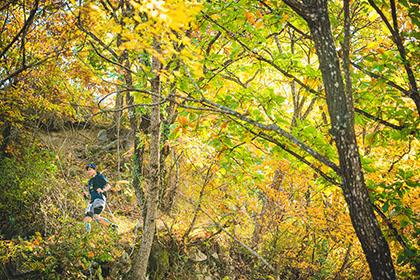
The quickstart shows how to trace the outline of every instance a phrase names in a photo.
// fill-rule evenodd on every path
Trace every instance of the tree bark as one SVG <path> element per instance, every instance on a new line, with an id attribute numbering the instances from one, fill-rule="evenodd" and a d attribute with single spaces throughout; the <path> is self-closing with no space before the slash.
<path id="1" fill-rule="evenodd" d="M 331 132 L 334 138 L 339 156 L 340 167 L 343 184 L 343 192 L 348 205 L 353 226 L 364 251 L 373 279 L 396 279 L 395 272 L 388 244 L 381 231 L 373 210 L 365 183 L 354 130 L 354 111 L 350 96 L 346 96 L 343 80 L 331 30 L 327 6 L 327 0 L 305 0 L 303 4 L 297 1 L 285 0 L 291 7 L 307 21 L 315 44 L 326 93 L 326 99 L 332 127 Z"/>
<path id="2" fill-rule="evenodd" d="M 141 184 L 142 172 L 143 168 L 144 149 L 144 145 L 140 143 L 137 137 L 137 134 L 139 130 L 139 125 L 141 117 L 134 106 L 134 97 L 132 96 L 130 91 L 126 91 L 126 103 L 128 107 L 128 117 L 130 125 L 131 132 L 130 134 L 133 139 L 133 179 L 133 187 L 135 191 L 138 205 L 142 211 L 144 208 L 144 193 Z M 126 70 L 124 74 L 126 88 L 132 88 L 132 73 Z M 126 54 L 125 61 L 125 67 L 130 70 L 131 64 Z M 140 222 L 143 223 L 143 215 Z"/>
<path id="3" fill-rule="evenodd" d="M 160 107 L 158 103 L 160 100 L 160 81 L 158 73 L 161 66 L 159 60 L 154 57 L 152 63 L 152 67 L 156 75 L 152 82 L 152 92 L 153 90 L 152 103 L 156 104 L 152 108 L 150 130 L 150 164 L 149 177 L 147 189 L 146 206 L 147 210 L 141 244 L 140 249 L 134 261 L 132 269 L 132 278 L 135 279 L 146 280 L 148 262 L 154 238 L 158 205 L 158 192 L 160 184 Z"/>
<path id="4" fill-rule="evenodd" d="M 166 160 L 171 152 L 171 148 L 168 142 L 168 138 L 170 133 L 170 127 L 175 121 L 178 114 L 177 104 L 171 101 L 166 109 L 166 118 L 162 118 L 161 141 L 162 145 L 160 159 L 160 175 L 161 177 L 160 182 L 159 205 L 158 204 L 159 209 L 165 211 L 170 209 L 166 203 L 167 201 L 164 199 L 168 192 L 170 188 L 170 180 L 166 167 Z M 175 83 L 170 84 L 170 90 L 169 99 L 174 98 L 176 94 L 176 90 Z"/>

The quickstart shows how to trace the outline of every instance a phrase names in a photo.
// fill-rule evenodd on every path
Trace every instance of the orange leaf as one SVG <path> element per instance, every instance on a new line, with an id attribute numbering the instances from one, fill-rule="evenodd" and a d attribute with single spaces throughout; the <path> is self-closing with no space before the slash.
<path id="1" fill-rule="evenodd" d="M 382 48 L 378 48 L 377 50 L 380 54 L 384 54 L 385 50 Z"/>
<path id="2" fill-rule="evenodd" d="M 252 23 L 250 24 L 255 24 L 255 18 L 253 14 L 249 12 L 245 12 L 245 16 L 248 22 Z"/>
<path id="3" fill-rule="evenodd" d="M 183 126 L 187 125 L 188 121 L 188 119 L 186 117 L 182 116 L 181 116 L 177 118 L 179 119 L 178 120 L 181 126 Z"/>

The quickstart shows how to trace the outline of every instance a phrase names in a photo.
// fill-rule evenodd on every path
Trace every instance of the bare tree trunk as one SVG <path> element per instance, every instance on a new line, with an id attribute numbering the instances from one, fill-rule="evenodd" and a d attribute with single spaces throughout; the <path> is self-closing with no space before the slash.
<path id="1" fill-rule="evenodd" d="M 166 160 L 168 156 L 171 152 L 171 148 L 168 143 L 168 139 L 170 132 L 170 126 L 175 122 L 178 112 L 176 103 L 171 101 L 166 109 L 167 118 L 162 118 L 162 123 L 161 142 L 162 144 L 160 160 L 160 174 L 161 178 L 160 180 L 159 205 L 158 204 L 159 209 L 164 211 L 171 209 L 166 204 L 167 201 L 164 199 L 168 192 L 170 187 L 170 180 L 166 167 Z M 170 88 L 169 99 L 175 97 L 176 91 L 175 83 L 171 83 Z"/>
<path id="2" fill-rule="evenodd" d="M 174 162 L 171 168 L 170 167 L 168 182 L 169 186 L 167 190 L 165 192 L 163 198 L 163 205 L 162 209 L 165 213 L 169 213 L 172 209 L 175 200 L 175 196 L 178 188 L 179 183 L 180 169 L 180 163 L 179 163 L 183 153 L 182 152 L 178 155 L 175 150 L 176 149 L 172 149 L 172 159 Z"/>
<path id="3" fill-rule="evenodd" d="M 212 177 L 212 173 L 211 173 L 213 165 L 212 163 L 208 168 L 203 182 L 201 188 L 197 202 L 195 206 L 195 208 L 192 220 L 188 228 L 182 237 L 182 240 L 185 244 L 185 240 L 186 240 L 193 229 L 195 225 L 196 219 L 197 221 L 199 211 L 201 207 L 202 200 L 205 193 L 205 189 Z"/>
<path id="4" fill-rule="evenodd" d="M 134 261 L 132 269 L 132 279 L 146 280 L 148 262 L 154 238 L 158 205 L 158 192 L 160 184 L 160 108 L 159 104 L 160 98 L 160 80 L 158 74 L 161 65 L 158 59 L 154 57 L 152 62 L 152 66 L 156 76 L 152 81 L 152 90 L 153 94 L 152 99 L 153 104 L 155 104 L 152 108 L 150 130 L 150 164 L 149 177 L 147 189 L 146 206 L 147 210 L 141 244 L 140 249 Z"/>
<path id="5" fill-rule="evenodd" d="M 121 109 L 123 106 L 123 94 L 120 92 L 118 92 L 116 98 L 115 110 L 117 110 L 115 113 L 114 117 L 115 131 L 115 135 L 117 143 L 117 171 L 118 176 L 119 176 L 121 169 L 120 148 L 121 144 L 120 143 L 120 137 L 121 123 L 121 119 L 123 111 Z"/>
<path id="6" fill-rule="evenodd" d="M 360 160 L 354 129 L 354 110 L 350 96 L 346 96 L 337 53 L 331 31 L 327 6 L 327 0 L 305 0 L 303 4 L 294 0 L 283 0 L 307 21 L 315 44 L 325 87 L 327 104 L 332 126 L 331 130 L 338 150 L 343 187 L 343 192 L 348 205 L 353 226 L 364 251 L 373 279 L 396 279 L 395 272 L 388 244 L 381 231 L 373 210 L 365 183 Z"/>
<path id="7" fill-rule="evenodd" d="M 262 204 L 262 208 L 261 212 L 254 217 L 254 228 L 252 240 L 252 248 L 257 249 L 260 242 L 261 233 L 262 231 L 265 219 L 265 215 L 267 211 L 267 199 L 265 195 L 261 195 Z"/>
<path id="8" fill-rule="evenodd" d="M 273 200 L 269 198 L 263 191 L 260 195 L 262 202 L 262 207 L 261 211 L 254 219 L 254 230 L 252 240 L 252 247 L 257 248 L 260 241 L 261 236 L 263 228 L 267 227 L 266 222 L 266 217 L 267 212 L 276 210 L 278 208 Z M 284 178 L 284 174 L 280 168 L 275 170 L 272 182 L 270 187 L 278 191 L 283 191 L 282 185 Z M 283 210 L 279 208 L 280 212 Z"/>
<path id="9" fill-rule="evenodd" d="M 139 125 L 141 116 L 136 112 L 136 108 L 134 106 L 134 98 L 128 90 L 126 96 L 126 103 L 128 107 L 128 117 L 130 124 L 131 134 L 130 134 L 133 139 L 133 144 L 134 148 L 133 155 L 133 187 L 135 191 L 138 205 L 142 211 L 144 208 L 144 193 L 141 185 L 141 181 L 143 166 L 144 145 L 140 144 L 137 137 L 137 133 L 139 130 Z M 132 77 L 131 73 L 127 70 L 125 70 L 124 79 L 125 77 L 125 84 L 128 89 L 132 87 Z M 126 69 L 130 69 L 130 62 L 127 55 L 125 53 L 125 65 Z M 141 218 L 140 225 L 143 221 L 143 218 Z"/>
<path id="10" fill-rule="evenodd" d="M 300 116 L 299 105 L 299 97 L 300 97 L 296 89 L 296 83 L 293 79 L 290 83 L 292 98 L 293 96 L 293 113 L 291 125 L 292 128 L 296 126 L 297 124 L 297 120 L 298 120 Z M 295 54 L 295 42 L 294 33 L 292 30 L 289 34 L 291 44 L 290 46 L 291 54 Z"/>
<path id="11" fill-rule="evenodd" d="M 114 126 L 112 130 L 117 134 L 119 129 L 118 125 L 121 119 L 123 110 L 122 112 L 121 108 L 123 107 L 123 94 L 119 91 L 116 96 L 115 109 L 114 117 L 114 121 L 115 127 Z M 121 63 L 123 59 L 121 59 L 120 63 Z"/>

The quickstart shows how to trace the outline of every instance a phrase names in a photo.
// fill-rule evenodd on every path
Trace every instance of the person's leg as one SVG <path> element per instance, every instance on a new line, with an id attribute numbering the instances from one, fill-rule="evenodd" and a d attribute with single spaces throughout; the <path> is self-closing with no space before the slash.
<path id="1" fill-rule="evenodd" d="M 93 212 L 95 221 L 96 221 L 106 226 L 110 226 L 115 229 L 117 228 L 117 225 L 112 223 L 112 222 L 105 218 L 100 216 L 105 207 L 105 202 L 106 201 L 97 199 L 98 200 L 95 200 L 93 204 L 94 206 Z"/>
<path id="2" fill-rule="evenodd" d="M 85 210 L 85 216 L 83 222 L 84 220 L 85 227 L 87 232 L 89 233 L 91 230 L 91 223 L 94 212 L 93 214 L 92 204 L 90 202 Z"/>
<path id="3" fill-rule="evenodd" d="M 92 218 L 89 216 L 85 216 L 84 220 L 83 220 L 85 225 L 86 231 L 89 233 L 91 230 L 91 224 Z"/>
<path id="4" fill-rule="evenodd" d="M 103 206 L 99 206 L 94 208 L 94 217 L 95 221 L 96 221 L 104 225 L 108 226 L 112 223 L 107 219 L 105 218 L 100 216 L 104 208 Z"/>
<path id="5" fill-rule="evenodd" d="M 96 221 L 104 225 L 109 226 L 112 224 L 109 220 L 105 218 L 100 216 L 99 214 L 95 214 L 94 217 L 95 221 Z"/>
<path id="6" fill-rule="evenodd" d="M 103 210 L 103 208 L 101 205 L 100 207 L 94 208 L 94 217 L 95 221 L 96 221 L 102 224 L 102 225 L 109 226 L 114 229 L 117 229 L 118 227 L 118 226 L 110 221 L 106 218 L 100 216 L 100 214 Z"/>

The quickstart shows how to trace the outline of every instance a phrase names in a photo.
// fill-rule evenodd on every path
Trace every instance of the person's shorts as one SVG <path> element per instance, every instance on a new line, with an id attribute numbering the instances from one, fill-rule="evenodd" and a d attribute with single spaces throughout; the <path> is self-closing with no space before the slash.
<path id="1" fill-rule="evenodd" d="M 94 214 L 98 215 L 102 213 L 102 212 L 105 208 L 106 201 L 102 199 L 96 199 L 91 203 L 89 203 L 85 210 L 85 216 L 93 217 Z"/>

